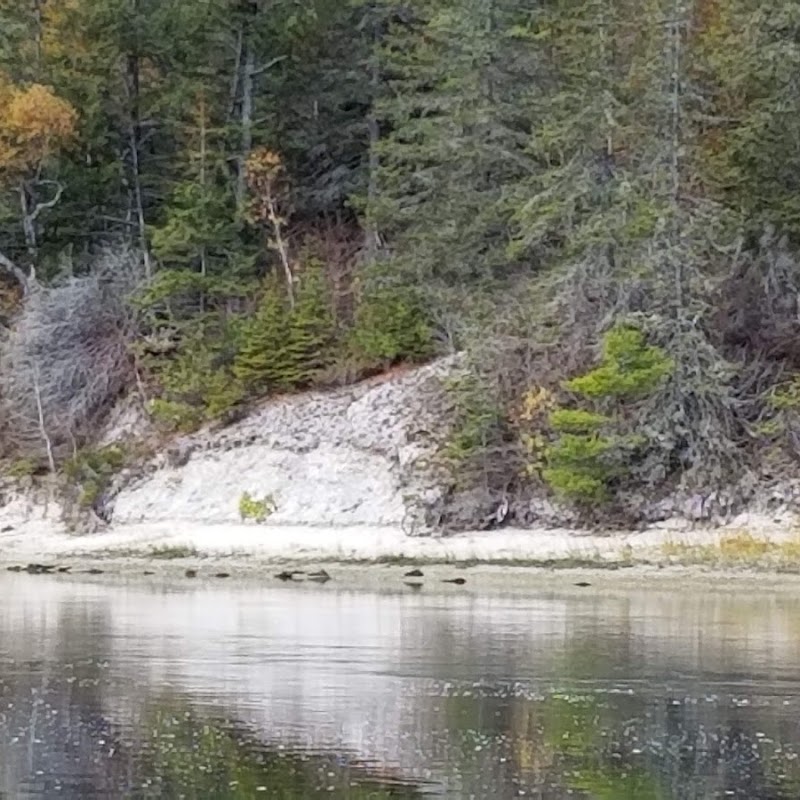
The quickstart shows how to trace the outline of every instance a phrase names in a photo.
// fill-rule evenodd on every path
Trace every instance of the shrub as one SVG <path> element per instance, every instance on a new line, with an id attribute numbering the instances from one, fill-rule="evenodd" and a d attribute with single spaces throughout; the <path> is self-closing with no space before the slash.
<path id="1" fill-rule="evenodd" d="M 119 446 L 114 445 L 97 449 L 88 449 L 80 450 L 64 463 L 63 473 L 69 483 L 77 489 L 78 504 L 82 508 L 97 508 L 102 502 L 104 494 L 110 485 L 113 478 L 124 466 L 128 458 L 126 452 Z"/>
<path id="2" fill-rule="evenodd" d="M 248 492 L 244 492 L 241 496 L 239 502 L 239 510 L 240 518 L 244 521 L 251 520 L 258 523 L 264 522 L 269 516 L 278 509 L 272 494 L 268 494 L 263 499 L 258 499 L 252 496 Z"/>
<path id="3" fill-rule="evenodd" d="M 558 432 L 569 433 L 578 433 L 597 430 L 610 421 L 606 415 L 595 413 L 581 409 L 573 409 L 559 408 L 550 414 L 549 421 L 552 428 Z"/>
<path id="4" fill-rule="evenodd" d="M 235 333 L 233 327 L 220 324 L 220 320 L 211 318 L 198 323 L 184 333 L 176 346 L 176 352 L 146 356 L 142 360 L 147 367 L 151 382 L 156 384 L 159 395 L 150 401 L 149 408 L 155 419 L 168 430 L 191 431 L 206 421 L 221 417 L 239 404 L 245 394 L 230 370 Z"/>
<path id="5" fill-rule="evenodd" d="M 192 432 L 202 425 L 203 419 L 202 411 L 184 402 L 175 401 L 162 398 L 154 398 L 148 404 L 148 409 L 151 415 L 158 425 L 167 431 L 187 433 Z"/>
<path id="6" fill-rule="evenodd" d="M 288 334 L 284 352 L 287 381 L 292 387 L 303 387 L 314 383 L 322 370 L 331 364 L 334 358 L 335 328 L 331 302 L 322 265 L 313 261 L 300 275 L 296 306 L 289 319 Z"/>
<path id="7" fill-rule="evenodd" d="M 5 473 L 7 477 L 18 479 L 32 476 L 37 472 L 38 466 L 35 460 L 28 458 L 19 458 L 14 461 L 6 468 Z"/>

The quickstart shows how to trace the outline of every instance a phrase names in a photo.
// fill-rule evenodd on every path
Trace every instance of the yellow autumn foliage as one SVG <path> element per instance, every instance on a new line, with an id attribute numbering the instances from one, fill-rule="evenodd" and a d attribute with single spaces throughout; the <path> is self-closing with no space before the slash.
<path id="1" fill-rule="evenodd" d="M 0 77 L 0 106 L 3 110 L 0 116 L 0 171 L 15 174 L 23 173 L 39 165 L 71 139 L 75 133 L 77 122 L 77 113 L 70 103 L 59 97 L 48 87 L 38 84 L 22 87 L 15 86 L 6 79 Z"/>

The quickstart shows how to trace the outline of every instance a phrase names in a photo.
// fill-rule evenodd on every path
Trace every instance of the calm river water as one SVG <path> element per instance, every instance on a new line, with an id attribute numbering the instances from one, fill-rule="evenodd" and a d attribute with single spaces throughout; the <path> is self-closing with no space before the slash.
<path id="1" fill-rule="evenodd" d="M 596 798 L 604 800 L 686 800 L 692 798 L 800 799 L 800 599 L 710 592 L 606 591 L 572 588 L 525 596 L 478 596 L 468 590 L 370 593 L 284 586 L 130 583 L 101 585 L 39 576 L 2 575 L 0 585 L 0 798 L 372 798 Z"/>

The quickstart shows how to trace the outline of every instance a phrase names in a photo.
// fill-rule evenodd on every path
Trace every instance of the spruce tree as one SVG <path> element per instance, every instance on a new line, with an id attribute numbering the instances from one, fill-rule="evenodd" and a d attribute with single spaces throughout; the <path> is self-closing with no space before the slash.
<path id="1" fill-rule="evenodd" d="M 287 353 L 287 346 L 291 321 L 288 304 L 283 287 L 276 280 L 267 281 L 264 295 L 257 311 L 244 327 L 239 348 L 233 366 L 234 374 L 249 391 L 277 391 L 291 388 L 296 375 Z"/>
<path id="2" fill-rule="evenodd" d="M 420 0 L 393 18 L 378 50 L 386 90 L 376 106 L 385 135 L 378 148 L 377 192 L 369 212 L 389 244 L 395 268 L 405 272 L 412 283 L 450 288 L 497 278 L 508 273 L 509 211 L 505 202 L 508 190 L 531 166 L 524 152 L 530 123 L 520 111 L 521 99 L 533 79 L 534 65 L 527 47 L 519 44 L 511 34 L 521 12 L 518 4 L 508 0 L 449 0 L 443 3 Z"/>
<path id="3" fill-rule="evenodd" d="M 298 278 L 299 286 L 296 306 L 291 314 L 289 327 L 283 352 L 285 367 L 286 382 L 295 387 L 309 386 L 323 369 L 331 363 L 335 341 L 335 328 L 330 297 L 323 265 L 313 261 L 305 265 Z"/>

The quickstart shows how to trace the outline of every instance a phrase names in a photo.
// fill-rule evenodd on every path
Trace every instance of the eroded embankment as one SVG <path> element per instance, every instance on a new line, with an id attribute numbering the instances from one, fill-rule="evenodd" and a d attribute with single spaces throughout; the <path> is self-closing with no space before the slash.
<path id="1" fill-rule="evenodd" d="M 449 536 L 421 536 L 425 514 L 437 508 L 447 487 L 434 466 L 449 416 L 446 381 L 459 367 L 454 358 L 343 389 L 271 400 L 238 422 L 221 429 L 201 431 L 171 443 L 155 457 L 116 476 L 102 509 L 109 522 L 91 534 L 68 532 L 62 506 L 44 491 L 0 491 L 0 562 L 6 563 L 115 560 L 121 570 L 128 560 L 135 571 L 142 559 L 159 564 L 190 558 L 223 561 L 239 570 L 264 570 L 277 563 L 399 563 L 562 567 L 629 567 L 633 565 L 683 565 L 719 569 L 754 569 L 789 572 L 800 570 L 800 527 L 792 513 L 748 514 L 713 528 L 677 519 L 654 524 L 644 530 L 600 532 L 571 528 L 552 505 L 525 530 L 511 527 Z M 106 442 L 135 441 L 144 434 L 140 424 L 112 425 L 102 438 Z M 243 520 L 242 498 L 247 497 L 267 511 L 261 520 Z"/>

